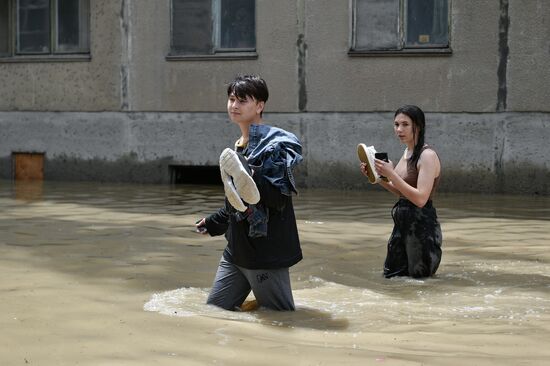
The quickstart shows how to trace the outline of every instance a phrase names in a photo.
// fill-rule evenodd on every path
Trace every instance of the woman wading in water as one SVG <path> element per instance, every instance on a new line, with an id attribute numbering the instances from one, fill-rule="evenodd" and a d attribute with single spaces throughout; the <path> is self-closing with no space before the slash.
<path id="1" fill-rule="evenodd" d="M 392 209 L 392 215 L 394 222 L 394 228 L 388 243 L 387 255 L 384 265 L 384 277 L 389 278 L 395 276 L 427 277 L 434 275 L 440 263 L 442 253 L 441 248 L 442 238 L 440 226 L 437 217 L 436 210 L 433 206 L 432 199 L 440 179 L 441 169 L 440 161 L 435 151 L 424 142 L 425 129 L 425 119 L 423 111 L 416 106 L 406 105 L 396 111 L 394 117 L 394 130 L 396 135 L 406 148 L 402 157 L 394 168 L 393 163 L 373 158 L 374 168 L 379 175 L 388 178 L 376 181 L 387 190 L 397 195 L 399 199 Z M 369 163 L 361 163 L 361 172 L 368 177 Z"/>

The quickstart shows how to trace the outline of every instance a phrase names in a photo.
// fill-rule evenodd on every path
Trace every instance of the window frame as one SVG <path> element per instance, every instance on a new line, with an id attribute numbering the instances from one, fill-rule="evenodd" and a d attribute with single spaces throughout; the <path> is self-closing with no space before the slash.
<path id="1" fill-rule="evenodd" d="M 254 59 L 258 59 L 257 48 L 257 37 L 255 36 L 256 43 L 255 47 L 251 48 L 222 48 L 220 39 L 221 17 L 221 0 L 210 0 L 212 9 L 211 21 L 212 29 L 212 46 L 211 53 L 197 54 L 188 54 L 184 52 L 175 50 L 173 45 L 174 41 L 173 34 L 173 4 L 174 0 L 170 0 L 170 50 L 165 59 L 169 61 L 186 60 L 231 60 Z M 254 18 L 255 16 L 254 29 L 255 35 L 257 34 L 257 2 L 254 0 Z"/>
<path id="2" fill-rule="evenodd" d="M 451 26 L 452 0 L 447 0 L 447 10 L 448 42 L 448 46 L 441 46 L 431 45 L 411 47 L 407 46 L 407 42 L 406 38 L 407 34 L 407 0 L 399 0 L 398 25 L 399 48 L 395 49 L 380 50 L 358 49 L 355 47 L 356 39 L 357 0 L 350 0 L 349 4 L 350 10 L 349 12 L 350 16 L 349 46 L 348 55 L 352 57 L 375 56 L 422 56 L 426 55 L 439 56 L 448 56 L 452 54 L 451 41 Z"/>
<path id="3" fill-rule="evenodd" d="M 87 27 L 88 49 L 72 50 L 59 50 L 58 30 L 59 26 L 58 7 L 58 0 L 49 0 L 50 4 L 50 9 L 49 52 L 45 53 L 31 52 L 22 52 L 18 51 L 18 41 L 19 37 L 18 20 L 19 15 L 18 10 L 19 0 L 8 0 L 8 42 L 8 49 L 6 53 L 0 53 L 0 62 L 6 62 L 10 63 L 25 62 L 72 61 L 87 61 L 91 60 L 91 0 L 88 1 L 87 18 Z"/>

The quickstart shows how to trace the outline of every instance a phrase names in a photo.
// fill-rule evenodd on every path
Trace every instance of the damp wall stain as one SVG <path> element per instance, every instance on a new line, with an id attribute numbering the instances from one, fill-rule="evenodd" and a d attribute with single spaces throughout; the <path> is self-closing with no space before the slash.
<path id="1" fill-rule="evenodd" d="M 206 166 L 217 166 L 220 152 L 226 147 L 232 146 L 239 135 L 239 129 L 229 121 L 224 113 L 52 113 L 10 112 L 0 114 L 0 178 L 10 179 L 12 175 L 11 158 L 13 152 L 36 152 L 45 154 L 45 179 L 145 182 L 166 182 L 169 178 L 169 165 Z M 457 114 L 428 113 L 426 140 L 438 153 L 443 167 L 440 191 L 549 194 L 548 181 L 550 166 L 546 158 L 550 153 L 545 136 L 550 122 L 550 115 L 541 113 Z M 359 172 L 356 148 L 358 143 L 373 145 L 380 151 L 386 151 L 395 164 L 404 151 L 393 134 L 392 113 L 273 113 L 265 115 L 265 123 L 281 127 L 296 134 L 303 144 L 304 164 L 297 169 L 296 176 L 299 186 L 344 189 L 372 189 Z"/>

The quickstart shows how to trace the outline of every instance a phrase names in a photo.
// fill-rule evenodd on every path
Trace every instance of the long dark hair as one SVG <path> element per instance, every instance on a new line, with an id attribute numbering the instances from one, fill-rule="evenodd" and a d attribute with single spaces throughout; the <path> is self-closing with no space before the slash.
<path id="1" fill-rule="evenodd" d="M 407 116 L 412 120 L 413 124 L 413 136 L 417 136 L 417 138 L 411 157 L 408 162 L 408 168 L 414 168 L 418 162 L 421 153 L 425 143 L 425 116 L 423 111 L 418 107 L 414 105 L 404 105 L 395 111 L 394 118 L 399 114 L 403 114 Z"/>

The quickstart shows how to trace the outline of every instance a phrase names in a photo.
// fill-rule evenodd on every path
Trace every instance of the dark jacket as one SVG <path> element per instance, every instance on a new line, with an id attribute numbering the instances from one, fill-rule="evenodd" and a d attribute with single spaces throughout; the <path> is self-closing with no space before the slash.
<path id="1" fill-rule="evenodd" d="M 213 236 L 225 234 L 228 244 L 224 251 L 224 258 L 234 264 L 249 269 L 263 269 L 286 268 L 295 264 L 302 259 L 302 254 L 298 234 L 292 200 L 292 196 L 283 194 L 281 190 L 272 185 L 265 177 L 255 174 L 254 179 L 260 193 L 261 198 L 258 204 L 266 207 L 269 216 L 267 237 L 252 238 L 248 237 L 249 229 L 249 224 L 247 220 L 238 220 L 235 209 L 225 199 L 225 205 L 216 213 L 206 217 L 206 227 L 209 233 Z"/>

